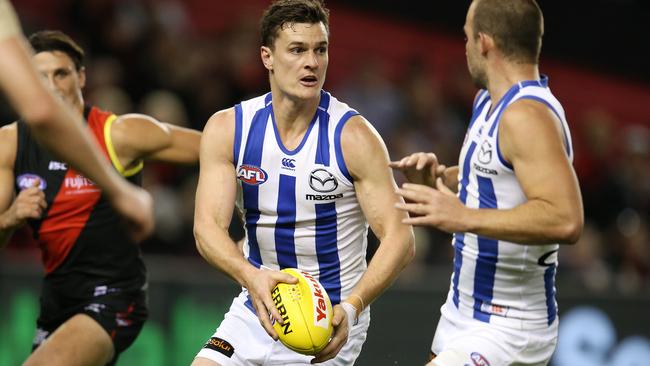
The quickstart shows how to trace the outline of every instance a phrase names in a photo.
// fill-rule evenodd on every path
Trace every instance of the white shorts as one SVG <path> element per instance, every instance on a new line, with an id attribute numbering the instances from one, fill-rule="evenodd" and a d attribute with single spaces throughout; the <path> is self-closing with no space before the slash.
<path id="1" fill-rule="evenodd" d="M 519 330 L 487 323 L 463 315 L 452 305 L 444 304 L 441 309 L 441 317 L 436 330 L 431 349 L 434 354 L 439 355 L 444 351 L 453 351 L 462 359 L 462 363 L 454 364 L 460 361 L 433 363 L 437 366 L 462 366 L 466 364 L 488 366 L 540 366 L 547 365 L 556 347 L 559 322 L 558 318 L 547 328 L 535 330 Z"/>
<path id="2" fill-rule="evenodd" d="M 223 366 L 252 366 L 281 365 L 288 366 L 309 365 L 314 356 L 306 356 L 291 350 L 283 345 L 280 341 L 275 341 L 268 335 L 251 309 L 246 306 L 247 296 L 245 289 L 239 296 L 234 299 L 230 309 L 209 342 L 200 351 L 196 356 L 212 360 Z M 360 352 L 367 335 L 370 319 L 369 309 L 365 309 L 360 316 L 358 324 L 352 328 L 347 342 L 335 358 L 318 365 L 335 366 L 348 366 L 353 365 Z"/>

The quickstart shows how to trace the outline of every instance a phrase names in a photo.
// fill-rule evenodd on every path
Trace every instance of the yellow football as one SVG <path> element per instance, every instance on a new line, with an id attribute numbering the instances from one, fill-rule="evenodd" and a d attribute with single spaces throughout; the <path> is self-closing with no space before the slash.
<path id="1" fill-rule="evenodd" d="M 272 291 L 272 295 L 275 305 L 282 317 L 284 324 L 277 322 L 273 324 L 281 342 L 289 348 L 297 352 L 308 355 L 314 355 L 321 351 L 328 343 L 333 332 L 332 321 L 333 312 L 331 302 L 327 293 L 321 284 L 312 276 L 308 273 L 294 268 L 287 268 L 282 271 L 298 278 L 298 284 L 279 283 Z"/>

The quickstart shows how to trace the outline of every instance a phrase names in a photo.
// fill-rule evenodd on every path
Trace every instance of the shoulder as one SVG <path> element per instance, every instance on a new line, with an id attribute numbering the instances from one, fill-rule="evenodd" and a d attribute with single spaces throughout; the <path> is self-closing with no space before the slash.
<path id="1" fill-rule="evenodd" d="M 365 118 L 360 115 L 355 115 L 349 119 L 343 128 L 341 135 L 341 146 L 345 161 L 352 176 L 356 179 L 363 171 L 374 168 L 376 162 L 387 166 L 388 162 L 388 153 L 382 138 L 376 130 Z"/>
<path id="2" fill-rule="evenodd" d="M 558 117 L 554 114 L 552 110 L 542 103 L 529 99 L 520 99 L 507 106 L 501 117 L 500 124 L 500 128 L 508 132 L 533 132 L 540 129 L 557 129 L 560 124 Z"/>
<path id="3" fill-rule="evenodd" d="M 165 131 L 167 130 L 167 127 L 154 118 L 150 116 L 143 114 L 132 113 L 118 116 L 114 122 L 112 127 L 114 131 L 119 130 L 123 130 L 131 133 L 140 131 L 141 130 L 147 131 L 153 129 L 159 129 Z"/>
<path id="4" fill-rule="evenodd" d="M 221 110 L 213 114 L 208 120 L 204 128 L 204 134 L 214 134 L 216 133 L 221 134 L 226 133 L 234 130 L 235 116 L 236 112 L 234 107 L 232 107 L 227 109 Z"/>
<path id="5" fill-rule="evenodd" d="M 201 141 L 201 154 L 206 158 L 213 158 L 224 159 L 229 161 L 233 161 L 233 151 L 235 124 L 235 107 L 223 110 L 212 115 L 208 120 L 203 130 Z"/>

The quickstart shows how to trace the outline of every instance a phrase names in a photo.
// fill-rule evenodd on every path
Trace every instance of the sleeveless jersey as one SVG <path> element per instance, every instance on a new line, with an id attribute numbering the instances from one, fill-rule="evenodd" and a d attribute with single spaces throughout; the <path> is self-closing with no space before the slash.
<path id="1" fill-rule="evenodd" d="M 36 179 L 40 179 L 40 188 L 45 194 L 47 208 L 41 219 L 29 222 L 41 250 L 46 273 L 45 286 L 59 288 L 66 293 L 73 294 L 92 292 L 95 287 L 121 283 L 139 287 L 143 286 L 145 281 L 145 270 L 138 245 L 131 240 L 123 227 L 120 216 L 116 213 L 95 184 L 56 158 L 34 140 L 27 125 L 22 120 L 17 123 L 18 130 L 17 153 L 14 169 L 16 190 L 21 190 L 32 186 Z M 93 107 L 84 109 L 89 129 L 103 152 L 130 181 L 139 184 L 141 165 L 130 171 L 124 171 L 114 152 L 109 131 L 116 116 Z"/>
<path id="2" fill-rule="evenodd" d="M 299 146 L 293 150 L 288 150 L 281 141 L 273 113 L 271 93 L 235 105 L 236 118 L 234 150 L 234 158 L 240 190 L 238 206 L 243 209 L 245 216 L 246 240 L 244 247 L 244 254 L 253 265 L 279 269 L 294 267 L 304 270 L 315 276 L 327 290 L 332 302 L 336 304 L 346 297 L 366 269 L 367 223 L 357 200 L 352 179 L 344 162 L 340 140 L 342 128 L 350 118 L 358 113 L 326 92 L 322 92 L 319 106 Z"/>
<path id="3" fill-rule="evenodd" d="M 553 323 L 557 314 L 555 295 L 555 277 L 559 244 L 543 245 L 525 245 L 479 236 L 472 233 L 455 233 L 453 240 L 455 251 L 454 266 L 447 306 L 455 306 L 464 314 L 481 321 L 521 329 L 543 328 Z M 570 133 L 563 108 L 548 88 L 548 79 L 544 76 L 539 80 L 521 82 L 512 86 L 499 102 L 493 106 L 487 90 L 481 91 L 475 100 L 472 117 L 459 158 L 459 186 L 458 197 L 467 207 L 474 208 L 509 209 L 522 204 L 527 200 L 510 164 L 503 159 L 498 144 L 498 128 L 501 115 L 509 105 L 520 99 L 531 99 L 546 105 L 561 121 L 566 149 L 569 159 L 574 159 Z"/>

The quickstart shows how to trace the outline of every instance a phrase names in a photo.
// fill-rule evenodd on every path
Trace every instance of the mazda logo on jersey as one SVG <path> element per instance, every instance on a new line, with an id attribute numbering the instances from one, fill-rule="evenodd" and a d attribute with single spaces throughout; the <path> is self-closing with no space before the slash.
<path id="1" fill-rule="evenodd" d="M 310 187 L 315 191 L 325 193 L 334 191 L 338 186 L 338 182 L 336 178 L 328 171 L 324 169 L 320 168 L 312 171 L 310 175 L 309 182 Z"/>
<path id="2" fill-rule="evenodd" d="M 492 158 L 492 146 L 489 141 L 485 140 L 482 144 L 479 150 L 478 154 L 478 158 L 479 162 L 483 164 L 489 164 Z"/>
<path id="3" fill-rule="evenodd" d="M 237 178 L 243 182 L 250 185 L 259 185 L 263 183 L 267 180 L 268 176 L 266 172 L 260 168 L 252 165 L 243 165 L 238 168 L 237 173 Z"/>
<path id="4" fill-rule="evenodd" d="M 38 188 L 41 190 L 45 190 L 47 184 L 45 180 L 41 177 L 37 175 L 28 173 L 20 175 L 16 178 L 16 182 L 21 191 L 34 186 L 34 182 L 38 179 L 39 181 Z"/>

